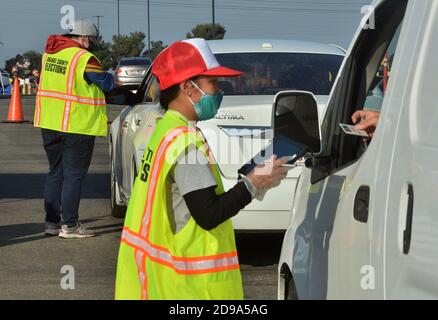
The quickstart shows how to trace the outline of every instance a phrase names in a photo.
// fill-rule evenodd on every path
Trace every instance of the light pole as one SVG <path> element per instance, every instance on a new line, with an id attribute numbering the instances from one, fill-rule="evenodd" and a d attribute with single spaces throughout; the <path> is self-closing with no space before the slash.
<path id="1" fill-rule="evenodd" d="M 118 36 L 120 36 L 120 0 L 117 0 L 117 20 L 118 30 L 117 28 L 118 32 Z"/>
<path id="2" fill-rule="evenodd" d="M 150 31 L 150 2 L 151 1 L 147 0 L 147 4 L 148 20 L 148 51 L 150 55 L 151 46 Z"/>
<path id="3" fill-rule="evenodd" d="M 6 94 L 4 92 L 4 90 L 3 75 L 1 71 L 0 73 L 0 83 L 2 90 L 2 94 Z M 0 45 L 4 45 L 5 44 L 1 41 L 0 40 Z"/>
<path id="4" fill-rule="evenodd" d="M 215 26 L 215 0 L 212 0 L 212 39 L 214 39 L 215 35 L 215 28 L 214 30 Z"/>
<path id="5" fill-rule="evenodd" d="M 96 18 L 97 18 L 97 22 L 98 26 L 97 27 L 99 35 L 100 35 L 100 18 L 105 16 L 99 15 L 95 15 L 97 16 L 92 16 Z"/>

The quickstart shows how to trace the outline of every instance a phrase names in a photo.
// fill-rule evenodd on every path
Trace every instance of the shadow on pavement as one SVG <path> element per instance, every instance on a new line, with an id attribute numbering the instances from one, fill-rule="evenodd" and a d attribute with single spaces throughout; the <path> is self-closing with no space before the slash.
<path id="1" fill-rule="evenodd" d="M 45 228 L 45 223 L 23 223 L 25 224 L 4 225 L 0 227 L 0 247 L 3 247 L 23 243 L 44 239 L 49 237 L 44 234 Z M 114 233 L 118 233 L 122 231 L 123 226 L 123 222 L 122 222 L 92 227 L 89 228 L 95 231 L 97 237 L 105 234 Z M 88 223 L 101 220 L 97 218 L 87 219 L 81 220 L 82 223 Z"/>
<path id="2" fill-rule="evenodd" d="M 251 234 L 241 233 L 236 233 L 236 243 L 240 264 L 244 264 L 258 267 L 265 266 L 271 266 L 278 263 L 281 251 L 282 244 L 284 236 L 283 232 L 279 233 L 273 233 L 267 234 L 255 233 Z"/>
<path id="3" fill-rule="evenodd" d="M 44 186 L 46 178 L 46 174 L 0 174 L 0 199 L 13 199 L 17 198 L 36 199 L 40 199 L 44 197 L 43 194 Z M 87 174 L 83 183 L 81 199 L 103 199 L 110 198 L 110 174 Z"/>
<path id="4" fill-rule="evenodd" d="M 43 223 L 23 223 L 25 224 L 4 225 L 0 226 L 0 247 L 2 247 L 19 243 L 32 241 L 39 240 L 45 238 L 44 232 L 45 224 Z"/>

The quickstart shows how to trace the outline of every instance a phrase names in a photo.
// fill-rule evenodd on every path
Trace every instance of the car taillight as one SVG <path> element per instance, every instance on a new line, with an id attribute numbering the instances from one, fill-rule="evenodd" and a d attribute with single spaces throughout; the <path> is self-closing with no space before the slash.
<path id="1" fill-rule="evenodd" d="M 118 68 L 118 69 L 115 70 L 115 74 L 118 75 L 122 73 L 122 70 Z"/>

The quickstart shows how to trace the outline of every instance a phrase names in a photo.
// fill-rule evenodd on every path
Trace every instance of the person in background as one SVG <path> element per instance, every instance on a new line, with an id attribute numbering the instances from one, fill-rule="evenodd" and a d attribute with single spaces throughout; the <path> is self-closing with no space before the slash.
<path id="1" fill-rule="evenodd" d="M 372 139 L 378 123 L 382 106 L 384 99 L 385 94 L 383 88 L 383 80 L 380 80 L 375 86 L 374 88 L 370 90 L 364 104 L 363 110 L 359 110 L 355 112 L 352 116 L 352 121 L 355 126 L 358 130 L 366 131 L 369 135 L 368 140 Z"/>
<path id="2" fill-rule="evenodd" d="M 90 51 L 95 43 L 97 35 L 97 28 L 89 21 L 81 20 L 76 21 L 68 34 L 49 36 L 42 61 L 42 70 L 40 80 L 40 85 L 37 95 L 34 121 L 34 125 L 41 128 L 43 144 L 49 163 L 49 170 L 44 189 L 44 203 L 46 227 L 45 231 L 46 235 L 58 235 L 63 238 L 86 238 L 94 236 L 94 232 L 88 229 L 79 222 L 79 207 L 82 183 L 90 165 L 96 136 L 107 136 L 107 126 L 106 104 L 104 92 L 113 90 L 113 76 L 104 71 L 97 58 Z"/>
<path id="3" fill-rule="evenodd" d="M 30 78 L 30 83 L 31 81 L 33 91 L 36 92 L 38 88 L 40 79 L 40 74 L 38 70 L 37 69 L 33 69 L 32 72 L 32 76 Z"/>

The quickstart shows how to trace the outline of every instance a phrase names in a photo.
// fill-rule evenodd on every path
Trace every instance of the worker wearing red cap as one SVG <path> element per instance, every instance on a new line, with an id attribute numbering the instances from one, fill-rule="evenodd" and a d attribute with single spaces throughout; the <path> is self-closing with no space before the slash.
<path id="1" fill-rule="evenodd" d="M 160 86 L 160 104 L 166 111 L 158 122 L 145 150 L 140 170 L 135 182 L 127 211 L 118 258 L 115 299 L 243 299 L 242 282 L 231 218 L 252 201 L 258 193 L 279 185 L 287 174 L 287 169 L 281 166 L 288 159 L 272 159 L 269 169 L 251 173 L 226 193 L 223 188 L 219 170 L 213 160 L 206 140 L 196 128 L 196 121 L 207 120 L 215 116 L 221 104 L 223 93 L 218 86 L 217 77 L 239 77 L 241 72 L 220 66 L 204 39 L 191 39 L 175 43 L 160 53 L 153 63 L 152 72 L 157 78 Z"/>

